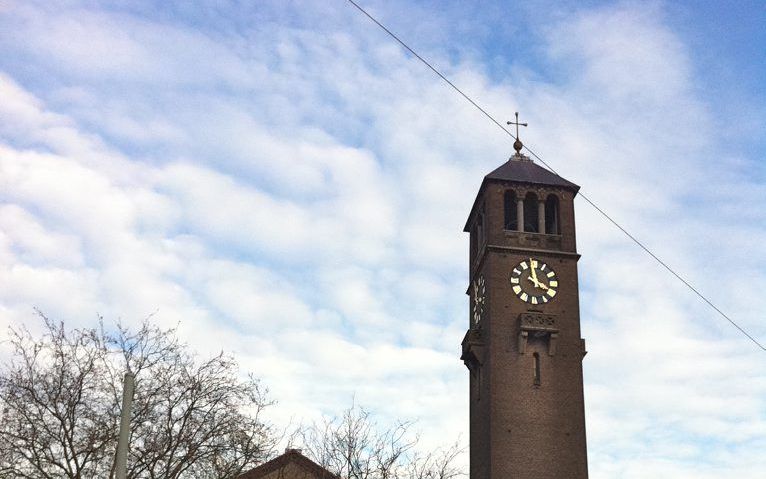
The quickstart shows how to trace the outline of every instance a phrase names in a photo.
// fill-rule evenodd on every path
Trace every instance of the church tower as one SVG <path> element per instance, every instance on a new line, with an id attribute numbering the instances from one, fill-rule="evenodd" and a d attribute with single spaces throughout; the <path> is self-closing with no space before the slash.
<path id="1" fill-rule="evenodd" d="M 588 475 L 583 393 L 582 362 L 586 352 L 580 329 L 574 209 L 573 200 L 580 187 L 535 164 L 521 153 L 522 144 L 518 139 L 514 144 L 517 153 L 483 179 L 465 227 L 470 234 L 469 274 L 470 324 L 462 343 L 462 358 L 470 373 L 470 479 L 586 479 Z"/>

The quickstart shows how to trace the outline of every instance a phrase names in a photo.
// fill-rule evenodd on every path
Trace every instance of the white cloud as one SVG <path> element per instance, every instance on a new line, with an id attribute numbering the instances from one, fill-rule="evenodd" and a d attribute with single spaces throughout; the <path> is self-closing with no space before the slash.
<path id="1" fill-rule="evenodd" d="M 157 309 L 156 319 L 167 326 L 179 323 L 182 336 L 203 354 L 229 349 L 264 381 L 280 404 L 272 413 L 280 422 L 338 412 L 354 398 L 385 417 L 418 417 L 428 446 L 467 433 L 467 373 L 458 359 L 460 339 L 468 322 L 465 292 L 467 239 L 461 229 L 482 176 L 507 158 L 510 142 L 432 74 L 349 12 L 315 5 L 287 20 L 278 14 L 231 33 L 207 24 L 204 30 L 150 15 L 28 6 L 3 14 L 3 48 L 54 78 L 47 83 L 34 83 L 12 62 L 0 79 L 0 118 L 0 147 L 0 326 L 30 322 L 32 305 L 73 325 L 92 324 L 98 313 L 135 323 Z M 624 4 L 576 11 L 564 21 L 547 19 L 536 34 L 545 41 L 539 52 L 562 73 L 545 82 L 520 58 L 513 77 L 492 80 L 486 60 L 468 46 L 455 61 L 433 36 L 425 39 L 448 75 L 500 119 L 517 109 L 529 116 L 524 141 L 689 278 L 760 338 L 766 334 L 758 313 L 766 308 L 762 268 L 764 186 L 746 174 L 754 159 L 726 156 L 708 136 L 708 103 L 697 91 L 687 45 L 663 21 L 663 5 Z M 591 478 L 754 476 L 761 470 L 766 382 L 757 351 L 581 201 L 577 202 L 583 330 L 590 351 L 584 362 Z M 448 12 L 421 29 L 440 38 Z M 322 30 L 301 21 L 326 9 Z"/>

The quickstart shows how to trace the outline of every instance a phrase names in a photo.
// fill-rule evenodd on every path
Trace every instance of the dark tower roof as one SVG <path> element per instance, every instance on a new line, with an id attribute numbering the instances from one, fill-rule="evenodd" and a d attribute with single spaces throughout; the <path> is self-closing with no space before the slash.
<path id="1" fill-rule="evenodd" d="M 485 176 L 485 180 L 496 180 L 555 186 L 575 191 L 579 190 L 579 186 L 536 164 L 529 160 L 518 160 L 513 157 L 505 163 L 487 175 Z"/>
<path id="2" fill-rule="evenodd" d="M 581 187 L 536 164 L 527 157 L 517 152 L 506 162 L 496 169 L 485 176 L 480 187 L 463 231 L 469 232 L 469 224 L 485 187 L 490 182 L 511 182 L 545 186 L 552 186 L 569 190 L 576 194 Z"/>

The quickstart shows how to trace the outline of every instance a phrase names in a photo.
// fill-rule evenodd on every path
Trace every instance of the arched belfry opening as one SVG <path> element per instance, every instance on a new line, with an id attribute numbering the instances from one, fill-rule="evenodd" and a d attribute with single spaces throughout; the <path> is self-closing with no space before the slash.
<path id="1" fill-rule="evenodd" d="M 515 231 L 519 229 L 518 218 L 517 198 L 515 192 L 512 190 L 507 190 L 504 195 L 504 229 Z"/>
<path id="2" fill-rule="evenodd" d="M 484 215 L 481 211 L 477 216 L 475 224 L 471 232 L 470 240 L 471 246 L 471 250 L 472 258 L 476 259 L 483 244 L 485 240 L 484 221 Z"/>
<path id="3" fill-rule="evenodd" d="M 561 234 L 559 216 L 559 200 L 557 195 L 553 194 L 549 194 L 545 202 L 545 233 L 550 234 L 557 235 Z"/>
<path id="4" fill-rule="evenodd" d="M 538 215 L 539 211 L 538 204 L 538 196 L 533 192 L 528 192 L 524 198 L 523 219 L 523 231 L 528 232 L 539 233 L 539 226 Z"/>

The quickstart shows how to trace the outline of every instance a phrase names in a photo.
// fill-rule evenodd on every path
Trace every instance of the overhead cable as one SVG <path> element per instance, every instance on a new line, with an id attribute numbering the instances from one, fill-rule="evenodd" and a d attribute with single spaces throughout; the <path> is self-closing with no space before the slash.
<path id="1" fill-rule="evenodd" d="M 622 232 L 634 243 L 680 281 L 691 291 L 763 351 L 766 351 L 766 347 L 739 325 L 699 291 L 687 280 L 677 272 L 622 226 L 586 195 L 580 190 L 579 195 L 599 213 Z M 347 1 L 373 22 L 451 87 L 456 92 L 477 109 L 488 119 L 512 138 L 517 139 L 514 135 L 475 101 L 459 88 L 436 68 L 384 25 L 353 0 Z M 559 175 L 551 166 L 528 147 L 524 145 L 529 154 L 555 174 Z"/>

